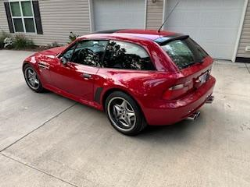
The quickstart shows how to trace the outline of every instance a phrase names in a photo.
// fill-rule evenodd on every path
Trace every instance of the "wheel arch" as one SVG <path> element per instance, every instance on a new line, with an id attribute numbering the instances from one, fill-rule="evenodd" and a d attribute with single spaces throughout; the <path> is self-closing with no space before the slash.
<path id="1" fill-rule="evenodd" d="M 22 66 L 22 70 L 24 73 L 24 69 L 26 65 L 30 65 L 31 64 L 27 61 L 24 61 Z"/>
<path id="2" fill-rule="evenodd" d="M 143 110 L 142 109 L 141 105 L 134 96 L 127 91 L 121 88 L 111 88 L 107 90 L 103 93 L 103 94 L 101 98 L 101 104 L 103 108 L 104 111 L 105 109 L 105 104 L 106 100 L 110 94 L 112 94 L 114 92 L 119 91 L 124 93 L 131 97 L 135 102 L 138 106 L 143 115 L 143 116 L 146 121 L 146 118 Z"/>
<path id="3" fill-rule="evenodd" d="M 36 66 L 36 64 L 32 63 L 33 62 L 27 61 L 26 60 L 23 62 L 22 69 L 23 72 L 26 65 L 32 66 L 31 67 L 36 69 L 37 71 Z M 37 72 L 38 74 L 41 72 Z"/>

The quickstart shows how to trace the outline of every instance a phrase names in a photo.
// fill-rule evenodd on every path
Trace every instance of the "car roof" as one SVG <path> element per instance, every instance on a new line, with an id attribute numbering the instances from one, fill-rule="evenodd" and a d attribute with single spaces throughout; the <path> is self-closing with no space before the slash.
<path id="1" fill-rule="evenodd" d="M 80 38 L 84 38 L 87 37 L 92 38 L 96 36 L 101 37 L 108 37 L 106 38 L 114 37 L 131 38 L 145 39 L 155 41 L 160 38 L 165 37 L 170 37 L 178 35 L 177 33 L 166 31 L 149 30 L 137 29 L 116 29 L 114 30 L 110 30 L 98 31 L 94 33 L 80 37 Z"/>

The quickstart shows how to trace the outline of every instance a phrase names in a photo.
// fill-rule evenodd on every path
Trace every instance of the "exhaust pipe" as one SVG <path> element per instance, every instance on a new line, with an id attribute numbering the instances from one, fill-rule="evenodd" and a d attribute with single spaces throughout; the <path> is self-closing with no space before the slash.
<path id="1" fill-rule="evenodd" d="M 188 117 L 187 116 L 187 120 L 194 121 L 200 116 L 200 111 L 198 111 L 192 114 Z"/>
<path id="2" fill-rule="evenodd" d="M 206 101 L 205 103 L 208 104 L 212 104 L 214 100 L 214 96 L 209 96 Z"/>

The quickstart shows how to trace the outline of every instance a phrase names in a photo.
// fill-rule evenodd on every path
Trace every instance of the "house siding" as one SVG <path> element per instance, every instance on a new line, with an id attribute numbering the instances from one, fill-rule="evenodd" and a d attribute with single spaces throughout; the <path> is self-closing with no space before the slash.
<path id="1" fill-rule="evenodd" d="M 6 14 L 4 6 L 4 2 L 2 1 L 0 1 L 0 31 L 10 32 L 9 31 L 8 25 L 7 21 Z"/>
<path id="2" fill-rule="evenodd" d="M 33 39 L 36 45 L 47 45 L 52 43 L 56 41 L 60 44 L 66 44 L 69 40 L 68 36 L 71 31 L 79 35 L 83 35 L 89 33 L 90 31 L 89 6 L 88 0 L 74 0 L 74 2 L 67 0 L 56 0 L 58 1 L 50 0 L 40 0 L 39 2 L 43 31 L 43 35 L 31 34 L 24 34 L 29 38 Z M 4 31 L 9 32 L 3 1 L 0 4 L 0 30 Z"/>
<path id="3" fill-rule="evenodd" d="M 153 4 L 152 0 L 148 0 L 147 5 L 147 15 L 146 28 L 149 29 L 157 29 L 162 25 L 163 13 L 164 0 L 158 0 L 154 3 Z"/>
<path id="4" fill-rule="evenodd" d="M 246 52 L 245 50 L 247 46 L 250 46 L 250 0 L 249 0 L 247 9 L 244 22 L 243 27 L 243 28 L 240 40 L 239 45 L 237 56 L 237 57 L 250 58 L 250 52 Z"/>

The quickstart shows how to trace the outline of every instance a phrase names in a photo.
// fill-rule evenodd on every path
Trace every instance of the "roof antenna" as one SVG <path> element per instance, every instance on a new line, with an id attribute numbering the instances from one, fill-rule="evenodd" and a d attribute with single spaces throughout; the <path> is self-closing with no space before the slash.
<path id="1" fill-rule="evenodd" d="M 179 0 L 169 14 L 159 29 L 158 30 L 158 34 L 160 32 L 162 28 L 168 20 L 169 19 L 171 15 L 177 7 L 181 1 L 182 0 Z"/>

